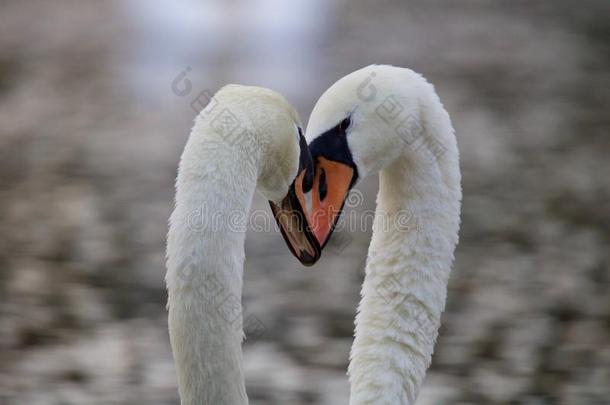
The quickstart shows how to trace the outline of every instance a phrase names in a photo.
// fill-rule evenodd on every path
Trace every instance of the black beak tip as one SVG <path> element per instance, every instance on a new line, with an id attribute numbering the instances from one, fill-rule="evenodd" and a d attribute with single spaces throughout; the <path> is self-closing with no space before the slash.
<path id="1" fill-rule="evenodd" d="M 311 267 L 312 266 L 319 260 L 320 256 L 320 255 L 319 251 L 317 251 L 315 256 L 313 256 L 306 252 L 302 252 L 300 256 L 298 257 L 301 264 L 307 267 Z"/>

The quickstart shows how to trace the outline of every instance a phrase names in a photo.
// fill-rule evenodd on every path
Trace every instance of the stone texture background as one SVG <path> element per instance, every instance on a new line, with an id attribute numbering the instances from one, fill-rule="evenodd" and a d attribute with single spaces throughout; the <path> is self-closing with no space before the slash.
<path id="1" fill-rule="evenodd" d="M 464 195 L 461 237 L 434 359 L 418 404 L 602 404 L 610 402 L 610 116 L 610 7 L 607 1 L 397 1 L 212 1 L 178 0 L 80 1 L 2 0 L 0 10 L 0 404 L 178 404 L 176 384 L 166 329 L 164 274 L 164 237 L 172 204 L 174 171 L 195 114 L 188 104 L 200 89 L 215 90 L 227 82 L 263 85 L 281 91 L 298 108 L 304 122 L 320 93 L 342 75 L 373 62 L 413 67 L 433 82 L 453 119 L 461 148 Z M 243 304 L 265 326 L 261 337 L 246 341 L 244 358 L 251 404 L 347 404 L 348 386 L 345 374 L 369 233 L 340 232 L 317 267 L 307 271 L 294 261 L 277 233 L 249 232 Z M 189 65 L 193 91 L 184 97 L 171 91 L 172 80 Z M 374 207 L 376 178 L 362 183 L 363 203 L 350 209 L 357 214 Z M 266 202 L 257 196 L 255 207 L 266 210 Z"/>

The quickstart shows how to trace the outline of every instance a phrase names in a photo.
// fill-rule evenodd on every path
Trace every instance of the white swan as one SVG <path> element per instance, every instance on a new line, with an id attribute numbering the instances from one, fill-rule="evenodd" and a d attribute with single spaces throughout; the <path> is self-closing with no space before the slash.
<path id="1" fill-rule="evenodd" d="M 316 167 L 312 195 L 312 227 L 322 247 L 328 241 L 350 188 L 360 179 L 371 173 L 379 172 L 380 187 L 377 199 L 377 209 L 356 322 L 355 337 L 351 352 L 349 369 L 350 389 L 350 404 L 413 404 L 431 359 L 446 298 L 446 288 L 459 231 L 461 191 L 458 149 L 451 122 L 434 89 L 424 78 L 410 70 L 386 65 L 372 65 L 352 73 L 337 81 L 320 97 L 311 114 L 306 135 Z"/>
<path id="2" fill-rule="evenodd" d="M 180 396 L 182 405 L 236 405 L 248 403 L 243 376 L 241 344 L 244 336 L 241 303 L 246 221 L 255 189 L 272 202 L 272 208 L 292 252 L 306 265 L 313 264 L 319 256 L 319 244 L 306 226 L 302 190 L 310 182 L 311 156 L 300 129 L 298 115 L 285 99 L 275 92 L 263 88 L 229 85 L 220 90 L 198 117 L 182 155 L 176 185 L 175 208 L 171 216 L 167 244 L 167 258 L 168 320 L 171 343 L 177 372 Z"/>

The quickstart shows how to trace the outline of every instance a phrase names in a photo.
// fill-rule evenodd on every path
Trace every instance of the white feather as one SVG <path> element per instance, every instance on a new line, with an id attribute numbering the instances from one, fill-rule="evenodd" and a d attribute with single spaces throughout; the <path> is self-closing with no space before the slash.
<path id="1" fill-rule="evenodd" d="M 430 363 L 446 298 L 447 284 L 459 231 L 461 196 L 459 158 L 456 140 L 451 122 L 434 89 L 423 77 L 408 69 L 384 65 L 371 65 L 348 75 L 333 84 L 320 98 L 313 110 L 307 128 L 308 142 L 351 115 L 351 123 L 347 133 L 349 147 L 361 178 L 370 173 L 379 172 L 380 182 L 375 220 L 356 321 L 355 338 L 350 355 L 349 375 L 351 387 L 350 405 L 374 404 L 379 405 L 413 404 Z"/>
<path id="2" fill-rule="evenodd" d="M 285 195 L 297 171 L 299 151 L 296 125 L 300 124 L 297 114 L 284 98 L 271 90 L 254 87 L 230 85 L 220 90 L 197 118 L 181 158 L 176 183 L 175 208 L 171 216 L 167 244 L 167 283 L 170 339 L 177 371 L 182 405 L 247 404 L 242 363 L 243 322 L 241 305 L 246 221 L 255 189 L 275 202 Z"/>

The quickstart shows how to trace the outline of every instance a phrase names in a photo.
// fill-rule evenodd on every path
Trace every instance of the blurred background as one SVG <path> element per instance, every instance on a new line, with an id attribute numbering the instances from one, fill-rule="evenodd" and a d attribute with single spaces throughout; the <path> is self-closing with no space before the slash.
<path id="1" fill-rule="evenodd" d="M 433 82 L 453 120 L 461 150 L 464 194 L 461 237 L 449 286 L 448 301 L 432 365 L 420 395 L 420 404 L 605 404 L 610 402 L 610 76 L 610 4 L 606 1 L 461 1 L 233 0 L 0 1 L 0 404 L 179 404 L 167 331 L 164 281 L 164 244 L 178 159 L 196 115 L 191 103 L 202 90 L 214 91 L 228 82 L 266 86 L 283 93 L 298 109 L 304 124 L 320 93 L 341 76 L 371 63 L 386 63 L 413 68 Z M 338 232 L 318 266 L 307 270 L 294 260 L 278 233 L 249 233 L 246 250 L 244 305 L 265 327 L 244 345 L 247 386 L 252 404 L 347 404 L 348 391 L 346 371 L 369 233 Z M 357 212 L 374 208 L 377 179 L 372 177 L 359 186 L 365 201 L 348 209 Z M 266 210 L 268 204 L 258 195 L 254 207 Z"/>

